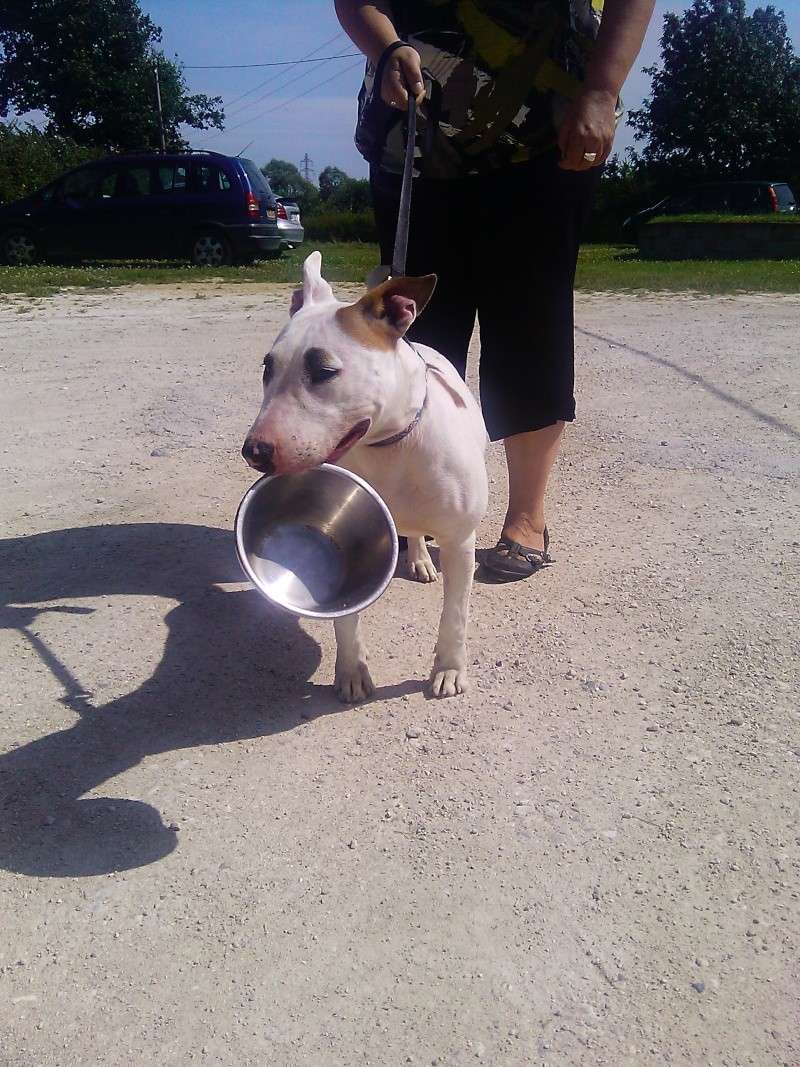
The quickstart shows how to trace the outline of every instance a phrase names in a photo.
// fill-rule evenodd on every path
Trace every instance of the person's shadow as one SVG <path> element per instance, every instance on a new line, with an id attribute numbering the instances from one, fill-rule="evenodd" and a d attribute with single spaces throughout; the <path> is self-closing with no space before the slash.
<path id="1" fill-rule="evenodd" d="M 274 613 L 254 590 L 223 591 L 216 583 L 242 582 L 230 532 L 209 527 L 174 524 L 140 524 L 72 529 L 0 541 L 0 625 L 19 629 L 64 688 L 63 702 L 80 716 L 74 725 L 0 755 L 0 867 L 39 877 L 93 875 L 137 867 L 158 860 L 176 847 L 178 835 L 155 808 L 137 799 L 79 798 L 153 753 L 265 735 L 294 727 L 303 719 L 341 708 L 329 690 L 311 687 L 309 680 L 320 662 L 320 649 L 292 617 Z M 166 617 L 168 635 L 162 659 L 154 674 L 135 691 L 98 707 L 55 653 L 29 626 L 40 612 L 91 613 L 91 608 L 66 605 L 47 607 L 49 601 L 122 594 L 155 595 L 179 601 Z"/>

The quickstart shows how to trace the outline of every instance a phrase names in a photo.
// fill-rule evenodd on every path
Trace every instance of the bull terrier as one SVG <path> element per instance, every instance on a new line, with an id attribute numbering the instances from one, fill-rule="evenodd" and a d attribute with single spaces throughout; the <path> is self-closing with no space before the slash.
<path id="1" fill-rule="evenodd" d="M 440 546 L 444 598 L 431 678 L 432 693 L 439 697 L 455 696 L 467 689 L 466 635 L 469 603 L 475 564 L 475 529 L 487 509 L 486 431 L 478 403 L 451 364 L 431 347 L 407 342 L 404 336 L 433 293 L 437 276 L 392 278 L 369 291 L 354 304 L 340 303 L 321 274 L 321 254 L 315 251 L 304 261 L 302 289 L 293 294 L 289 320 L 263 361 L 263 403 L 241 450 L 249 466 L 266 474 L 288 474 L 312 468 L 323 462 L 335 463 L 363 477 L 383 498 L 401 535 L 408 537 L 408 564 L 411 576 L 424 583 L 436 580 L 438 574 L 425 544 L 425 534 L 433 535 Z M 334 620 L 337 648 L 334 689 L 344 702 L 362 701 L 374 692 L 358 614 Z"/>

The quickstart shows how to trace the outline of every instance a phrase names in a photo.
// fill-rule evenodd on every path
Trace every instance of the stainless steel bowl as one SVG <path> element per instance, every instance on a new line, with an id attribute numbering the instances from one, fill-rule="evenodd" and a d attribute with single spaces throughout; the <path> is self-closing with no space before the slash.
<path id="1" fill-rule="evenodd" d="M 382 595 L 394 574 L 398 553 L 398 541 L 394 522 L 383 500 L 362 478 L 340 467 L 325 464 L 300 474 L 264 476 L 251 487 L 241 501 L 235 520 L 236 545 L 239 560 L 247 577 L 270 602 L 300 617 L 329 618 L 342 617 L 365 609 Z"/>

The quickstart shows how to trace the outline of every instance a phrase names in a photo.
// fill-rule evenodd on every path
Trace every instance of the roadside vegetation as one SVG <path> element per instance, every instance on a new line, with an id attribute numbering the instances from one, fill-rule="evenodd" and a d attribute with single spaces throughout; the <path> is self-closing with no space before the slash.
<path id="1" fill-rule="evenodd" d="M 651 218 L 645 225 L 668 223 L 681 223 L 746 224 L 765 223 L 787 225 L 800 225 L 800 215 L 789 213 L 752 214 L 747 215 L 703 213 L 689 214 L 659 215 Z"/>
<path id="2" fill-rule="evenodd" d="M 104 289 L 133 284 L 188 284 L 200 287 L 223 284 L 281 283 L 299 284 L 302 260 L 314 247 L 322 250 L 325 276 L 334 283 L 363 284 L 368 272 L 380 261 L 377 245 L 364 242 L 314 242 L 284 253 L 280 259 L 222 268 L 198 268 L 175 262 L 124 261 L 65 265 L 46 264 L 29 267 L 0 267 L 0 294 L 44 297 L 65 289 Z M 712 261 L 644 261 L 634 245 L 589 244 L 582 248 L 575 288 L 590 291 L 676 291 L 710 295 L 743 292 L 800 293 L 800 260 Z"/>
<path id="3" fill-rule="evenodd" d="M 789 182 L 800 193 L 800 65 L 783 14 L 770 5 L 750 12 L 744 0 L 693 0 L 682 12 L 664 14 L 660 61 L 646 71 L 652 79 L 649 97 L 627 117 L 642 148 L 608 160 L 599 187 L 595 209 L 578 267 L 577 287 L 588 291 L 669 290 L 712 294 L 749 291 L 800 293 L 800 260 L 726 261 L 642 260 L 625 219 L 696 183 L 751 179 Z M 164 56 L 160 30 L 133 0 L 114 6 L 102 0 L 85 0 L 85 18 L 67 41 L 49 5 L 20 6 L 13 19 L 0 26 L 0 116 L 38 110 L 44 115 L 44 129 L 0 121 L 0 204 L 33 191 L 67 167 L 107 152 L 158 148 L 160 136 L 152 99 L 153 67 L 159 71 L 167 148 L 184 148 L 184 133 L 223 129 L 225 118 L 220 99 L 189 94 L 179 61 Z M 68 287 L 105 288 L 129 284 L 297 283 L 303 256 L 317 246 L 324 252 L 326 276 L 334 282 L 360 283 L 379 261 L 367 180 L 352 178 L 335 166 L 324 166 L 314 183 L 294 163 L 274 158 L 262 165 L 276 195 L 297 200 L 306 232 L 306 243 L 279 258 L 245 267 L 197 268 L 178 263 L 144 261 L 0 267 L 0 294 L 46 295 Z M 761 222 L 799 225 L 798 217 L 776 214 L 767 216 L 695 215 L 660 217 L 651 222 Z M 122 53 L 113 43 L 126 42 Z"/>

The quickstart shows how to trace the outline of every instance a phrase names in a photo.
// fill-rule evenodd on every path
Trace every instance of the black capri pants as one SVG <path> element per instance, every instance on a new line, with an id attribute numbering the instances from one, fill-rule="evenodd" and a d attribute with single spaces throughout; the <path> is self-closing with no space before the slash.
<path id="1" fill-rule="evenodd" d="M 407 264 L 408 275 L 438 274 L 438 285 L 428 306 L 409 331 L 409 338 L 437 349 L 465 376 L 468 350 L 477 312 L 480 328 L 481 355 L 479 372 L 481 403 L 490 439 L 497 440 L 548 426 L 560 420 L 575 420 L 574 379 L 573 287 L 581 229 L 588 216 L 601 168 L 580 172 L 560 170 L 556 150 L 535 159 L 483 175 L 447 181 L 420 178 L 414 179 Z M 383 263 L 391 263 L 402 178 L 373 166 L 370 179 Z"/>

